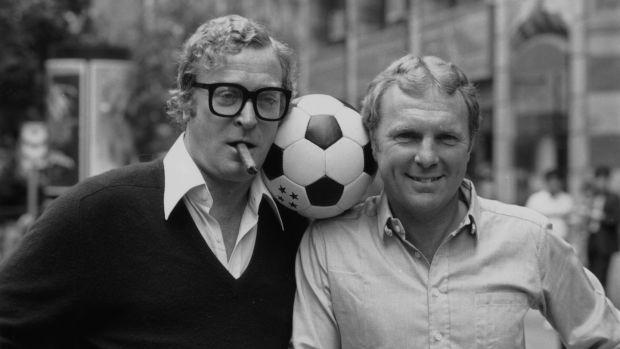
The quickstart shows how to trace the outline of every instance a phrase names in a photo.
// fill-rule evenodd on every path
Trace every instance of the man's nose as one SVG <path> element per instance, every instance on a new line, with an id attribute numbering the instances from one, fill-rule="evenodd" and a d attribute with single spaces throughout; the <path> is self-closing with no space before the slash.
<path id="1" fill-rule="evenodd" d="M 420 167 L 425 168 L 429 168 L 433 166 L 438 163 L 438 158 L 435 147 L 434 141 L 428 139 L 424 139 L 420 144 L 414 158 L 414 160 Z"/>
<path id="2" fill-rule="evenodd" d="M 248 99 L 245 103 L 243 107 L 237 116 L 235 116 L 235 124 L 241 127 L 246 128 L 253 128 L 257 123 L 257 117 L 254 110 L 253 104 L 251 99 Z"/>

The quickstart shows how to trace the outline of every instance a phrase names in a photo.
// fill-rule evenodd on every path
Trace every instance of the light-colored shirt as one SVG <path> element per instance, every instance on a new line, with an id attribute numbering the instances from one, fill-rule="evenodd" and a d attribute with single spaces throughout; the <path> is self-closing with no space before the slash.
<path id="1" fill-rule="evenodd" d="M 558 331 L 570 348 L 620 348 L 620 314 L 606 297 L 599 282 L 582 266 L 569 245 L 550 232 L 548 219 L 529 209 L 477 197 L 472 183 L 465 180 L 460 190 L 468 203 L 468 212 L 458 228 L 444 239 L 430 263 L 405 237 L 405 231 L 398 219 L 393 218 L 385 196 L 374 196 L 341 217 L 313 222 L 301 241 L 296 264 L 297 292 L 294 308 L 292 346 L 296 348 L 524 348 L 524 317 L 529 308 L 538 309 Z"/>
<path id="2" fill-rule="evenodd" d="M 176 141 L 164 158 L 165 187 L 164 192 L 164 218 L 167 220 L 175 206 L 182 200 L 192 217 L 200 233 L 210 249 L 220 262 L 234 278 L 239 278 L 249 264 L 255 244 L 259 217 L 258 213 L 260 202 L 264 198 L 268 201 L 282 225 L 278 209 L 261 178 L 257 175 L 251 185 L 248 200 L 241 219 L 238 236 L 233 250 L 229 259 L 226 252 L 221 227 L 215 218 L 209 214 L 213 204 L 213 199 L 201 173 L 185 147 L 182 134 Z"/>
<path id="3" fill-rule="evenodd" d="M 552 225 L 552 232 L 566 240 L 569 234 L 568 219 L 569 215 L 573 212 L 574 206 L 572 197 L 568 193 L 562 192 L 553 195 L 547 190 L 542 190 L 532 194 L 528 199 L 525 205 L 527 207 L 535 210 L 548 217 Z"/>

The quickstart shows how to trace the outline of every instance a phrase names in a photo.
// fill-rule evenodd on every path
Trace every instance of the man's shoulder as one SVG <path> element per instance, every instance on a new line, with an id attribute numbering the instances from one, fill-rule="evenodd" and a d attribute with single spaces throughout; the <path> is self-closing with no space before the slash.
<path id="1" fill-rule="evenodd" d="M 316 234 L 325 234 L 331 236 L 340 236 L 353 235 L 362 230 L 368 230 L 371 225 L 375 224 L 379 202 L 379 196 L 374 196 L 368 198 L 342 213 L 334 217 L 313 220 L 310 224 L 309 230 L 313 231 Z"/>
<path id="2" fill-rule="evenodd" d="M 56 200 L 63 200 L 80 201 L 86 198 L 109 192 L 129 192 L 146 188 L 163 188 L 163 168 L 160 160 L 149 162 L 132 164 L 108 171 L 83 180 L 71 188 L 63 195 Z"/>
<path id="3" fill-rule="evenodd" d="M 535 210 L 530 208 L 514 204 L 510 204 L 495 200 L 479 198 L 481 213 L 483 220 L 488 220 L 508 222 L 518 222 L 526 224 L 531 224 L 535 226 L 542 227 L 546 226 L 549 222 L 547 217 Z"/>

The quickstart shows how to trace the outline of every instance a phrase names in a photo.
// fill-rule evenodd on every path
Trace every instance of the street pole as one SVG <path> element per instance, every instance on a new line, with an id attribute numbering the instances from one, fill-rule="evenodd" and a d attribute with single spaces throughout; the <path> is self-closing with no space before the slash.
<path id="1" fill-rule="evenodd" d="M 357 83 L 358 59 L 357 61 L 358 51 L 358 0 L 346 0 L 345 6 L 346 26 L 346 34 L 345 71 L 345 81 L 347 102 L 357 107 L 359 103 L 358 98 Z"/>
<path id="2" fill-rule="evenodd" d="M 27 213 L 32 217 L 37 217 L 39 212 L 39 168 L 33 166 L 27 170 Z"/>
<path id="3" fill-rule="evenodd" d="M 421 56 L 422 38 L 422 11 L 421 0 L 409 0 L 408 27 L 408 52 L 414 55 Z"/>
<path id="4" fill-rule="evenodd" d="M 494 119 L 493 128 L 493 156 L 495 191 L 496 197 L 502 201 L 514 203 L 516 199 L 516 181 L 514 167 L 514 150 L 515 128 L 514 116 L 512 110 L 510 97 L 511 93 L 510 88 L 511 84 L 510 69 L 510 40 L 508 7 L 507 0 L 494 0 L 494 33 L 495 41 L 493 47 L 494 52 L 493 73 L 493 115 Z"/>
<path id="5" fill-rule="evenodd" d="M 575 0 L 575 17 L 571 22 L 569 39 L 570 43 L 570 101 L 568 126 L 568 184 L 569 192 L 573 195 L 578 194 L 582 183 L 586 175 L 590 158 L 589 150 L 587 120 L 588 117 L 586 100 L 587 94 L 587 75 L 586 66 L 587 62 L 586 43 L 586 28 L 585 23 L 586 17 L 585 0 Z"/>
<path id="6" fill-rule="evenodd" d="M 310 72 L 311 58 L 313 54 L 313 43 L 310 35 L 311 27 L 310 19 L 311 15 L 309 0 L 301 0 L 299 5 L 300 7 L 299 12 L 297 29 L 296 33 L 297 37 L 299 60 L 299 75 L 298 90 L 300 95 L 307 94 L 310 86 Z"/>

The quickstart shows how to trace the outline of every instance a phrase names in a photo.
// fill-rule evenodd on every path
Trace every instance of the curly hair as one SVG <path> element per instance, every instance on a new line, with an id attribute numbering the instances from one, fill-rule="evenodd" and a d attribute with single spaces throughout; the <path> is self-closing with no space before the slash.
<path id="1" fill-rule="evenodd" d="M 209 71 L 223 64 L 226 57 L 240 53 L 245 48 L 259 49 L 266 48 L 272 48 L 276 54 L 283 72 L 282 87 L 291 90 L 296 94 L 296 64 L 292 50 L 284 43 L 272 37 L 264 26 L 244 17 L 237 15 L 228 15 L 207 21 L 199 27 L 185 42 L 180 56 L 176 82 L 178 86 L 170 91 L 170 97 L 167 102 L 167 113 L 181 128 L 185 128 L 188 120 L 194 113 L 191 102 L 193 90 L 192 85 L 198 72 L 204 70 Z"/>
<path id="2" fill-rule="evenodd" d="M 456 66 L 437 57 L 431 56 L 420 57 L 409 54 L 397 60 L 373 79 L 369 85 L 365 96 L 362 102 L 362 108 L 361 112 L 365 126 L 372 138 L 380 120 L 381 99 L 386 90 L 395 83 L 403 91 L 413 96 L 424 96 L 427 91 L 434 90 L 449 96 L 453 96 L 458 93 L 466 104 L 468 115 L 469 136 L 471 141 L 479 130 L 481 119 L 476 89 L 463 72 Z"/>

